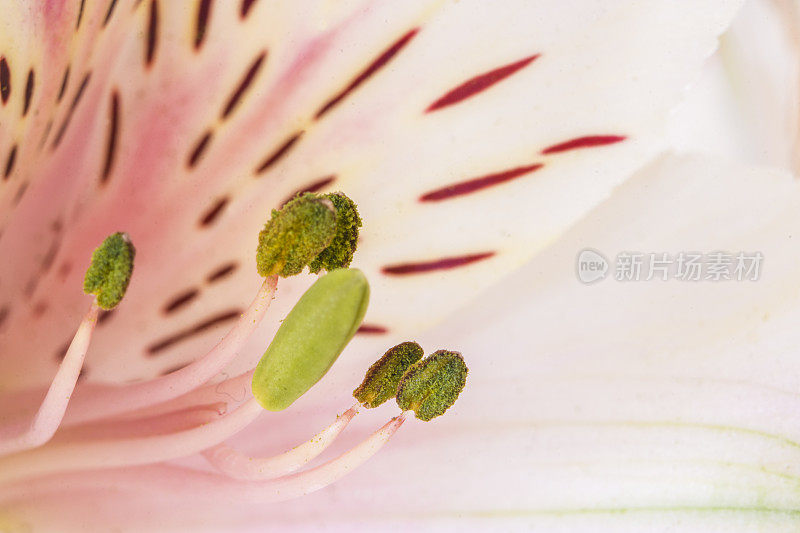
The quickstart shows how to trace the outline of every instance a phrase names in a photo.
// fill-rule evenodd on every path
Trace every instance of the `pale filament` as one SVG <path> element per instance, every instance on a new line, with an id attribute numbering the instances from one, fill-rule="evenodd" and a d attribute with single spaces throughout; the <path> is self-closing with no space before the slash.
<path id="1" fill-rule="evenodd" d="M 82 320 L 38 410 L 32 422 L 25 428 L 12 427 L 0 428 L 0 456 L 5 455 L 40 446 L 50 440 L 60 425 L 80 374 L 99 312 L 97 304 L 94 300 L 89 310 Z"/>
<path id="2" fill-rule="evenodd" d="M 34 498 L 51 493 L 61 494 L 84 490 L 109 489 L 127 491 L 145 491 L 150 494 L 157 493 L 166 500 L 177 495 L 185 499 L 188 495 L 198 502 L 230 499 L 246 503 L 266 503 L 282 501 L 302 496 L 323 488 L 337 481 L 365 462 L 379 451 L 403 424 L 405 417 L 405 413 L 393 418 L 369 437 L 345 453 L 315 468 L 269 481 L 242 481 L 215 473 L 168 465 L 155 465 L 124 469 L 106 469 L 89 472 L 65 474 L 11 484 L 0 488 L 0 501 L 10 501 Z"/>
<path id="3" fill-rule="evenodd" d="M 270 276 L 265 279 L 253 301 L 238 321 L 224 337 L 207 353 L 189 365 L 167 375 L 144 382 L 121 386 L 114 386 L 77 392 L 64 421 L 66 426 L 100 419 L 162 403 L 192 391 L 218 374 L 235 358 L 260 323 L 274 297 L 277 285 L 277 276 Z"/>
<path id="4" fill-rule="evenodd" d="M 218 470 L 233 478 L 247 480 L 261 480 L 278 478 L 295 471 L 301 468 L 319 455 L 330 446 L 358 412 L 358 403 L 338 417 L 335 422 L 307 441 L 284 453 L 270 457 L 256 458 L 247 456 L 225 444 L 218 445 L 203 452 L 203 456 Z"/>

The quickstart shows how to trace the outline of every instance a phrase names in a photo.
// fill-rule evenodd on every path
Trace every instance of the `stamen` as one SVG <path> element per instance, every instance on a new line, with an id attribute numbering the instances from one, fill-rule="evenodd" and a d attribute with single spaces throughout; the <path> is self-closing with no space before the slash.
<path id="1" fill-rule="evenodd" d="M 403 376 L 398 386 L 396 398 L 401 409 L 414 411 L 417 418 L 424 421 L 428 421 L 442 414 L 453 405 L 466 384 L 466 378 L 468 370 L 460 353 L 444 350 L 440 350 L 411 366 Z"/>
<path id="2" fill-rule="evenodd" d="M 390 349 L 367 370 L 364 380 L 353 392 L 353 396 L 363 405 L 368 408 L 374 408 L 395 397 L 398 385 L 404 374 L 410 366 L 423 358 L 424 352 L 420 345 L 415 342 L 404 342 Z"/>
<path id="3" fill-rule="evenodd" d="M 115 233 L 105 239 L 101 245 L 93 251 L 90 265 L 86 272 L 84 280 L 84 292 L 97 295 L 81 322 L 34 419 L 30 426 L 20 432 L 18 428 L 0 428 L 0 456 L 43 445 L 52 438 L 60 425 L 81 371 L 92 334 L 96 325 L 100 309 L 113 309 L 124 296 L 132 274 L 135 251 L 126 233 Z"/>
<path id="4" fill-rule="evenodd" d="M 0 483 L 61 472 L 89 469 L 141 465 L 171 460 L 194 454 L 214 446 L 230 438 L 255 420 L 264 411 L 255 399 L 251 398 L 234 411 L 212 422 L 193 428 L 168 434 L 137 438 L 116 439 L 58 444 L 54 443 L 48 446 L 0 459 Z"/>
<path id="5" fill-rule="evenodd" d="M 405 421 L 405 415 L 401 414 L 388 422 L 364 441 L 340 456 L 312 469 L 275 480 L 257 482 L 236 480 L 222 475 L 176 466 L 156 465 L 131 469 L 112 469 L 57 476 L 11 484 L 0 489 L 0 501 L 4 502 L 34 498 L 48 493 L 63 492 L 67 486 L 70 491 L 91 490 L 100 487 L 111 487 L 117 490 L 138 490 L 150 494 L 159 493 L 165 501 L 179 493 L 181 498 L 190 496 L 197 502 L 231 499 L 250 504 L 278 502 L 302 496 L 323 488 L 337 481 L 361 465 L 378 452 L 391 438 Z"/>
<path id="6" fill-rule="evenodd" d="M 331 242 L 309 265 L 310 272 L 317 273 L 321 270 L 330 271 L 336 269 L 350 267 L 358 242 L 359 228 L 363 225 L 355 203 L 348 197 L 340 192 L 323 195 L 334 205 L 336 213 L 336 234 Z"/>
<path id="7" fill-rule="evenodd" d="M 262 320 L 274 296 L 277 286 L 277 277 L 272 276 L 265 279 L 256 297 L 239 320 L 214 348 L 202 357 L 185 367 L 169 374 L 144 382 L 121 386 L 107 387 L 76 394 L 71 408 L 66 418 L 66 424 L 74 424 L 136 410 L 170 400 L 189 392 L 214 377 L 232 361 L 249 339 Z"/>
<path id="8" fill-rule="evenodd" d="M 135 417 L 121 417 L 60 430 L 53 443 L 86 441 L 90 439 L 106 439 L 113 438 L 117 439 L 168 434 L 185 430 L 215 421 L 225 415 L 228 411 L 227 404 L 220 402 L 215 403 L 196 405 L 187 408 L 159 413 L 155 416 Z"/>
<path id="9" fill-rule="evenodd" d="M 297 275 L 330 244 L 336 233 L 336 216 L 333 204 L 312 193 L 307 193 L 290 201 L 279 210 L 273 210 L 271 218 L 260 233 L 257 254 L 257 265 L 259 274 L 263 276 L 279 275 L 285 277 Z"/>
<path id="10" fill-rule="evenodd" d="M 247 480 L 261 480 L 278 478 L 297 470 L 315 458 L 331 445 L 357 413 L 357 406 L 353 406 L 337 418 L 335 422 L 307 441 L 282 454 L 263 458 L 249 457 L 223 443 L 203 453 L 204 457 L 216 468 L 232 478 Z"/>
<path id="11" fill-rule="evenodd" d="M 97 303 L 101 308 L 106 310 L 113 309 L 122 299 L 126 291 L 131 278 L 135 250 L 127 234 L 118 232 L 106 238 L 100 246 L 93 252 L 91 264 L 86 273 L 84 281 L 84 292 L 88 294 L 95 294 L 97 298 Z"/>
<path id="12" fill-rule="evenodd" d="M 39 446 L 50 440 L 62 421 L 66 408 L 78 379 L 98 316 L 100 307 L 93 303 L 80 325 L 61 363 L 41 405 L 34 419 L 28 428 L 17 434 L 6 434 L 0 435 L 0 456 Z M 5 433 L 15 430 L 9 428 L 3 428 L 0 432 Z"/>

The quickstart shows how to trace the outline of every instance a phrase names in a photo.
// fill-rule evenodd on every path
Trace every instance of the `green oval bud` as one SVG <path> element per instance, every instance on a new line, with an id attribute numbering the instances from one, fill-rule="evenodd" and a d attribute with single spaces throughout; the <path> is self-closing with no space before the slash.
<path id="1" fill-rule="evenodd" d="M 367 370 L 365 378 L 359 387 L 354 390 L 353 395 L 361 404 L 368 408 L 375 408 L 395 396 L 400 381 L 407 369 L 423 357 L 425 351 L 415 342 L 404 342 L 390 349 Z"/>
<path id="2" fill-rule="evenodd" d="M 348 197 L 340 192 L 323 195 L 331 201 L 336 211 L 336 234 L 330 244 L 310 263 L 309 268 L 311 272 L 316 273 L 323 269 L 329 271 L 340 268 L 347 268 L 350 264 L 357 246 L 358 236 L 362 222 L 355 203 Z"/>
<path id="3" fill-rule="evenodd" d="M 252 382 L 253 394 L 264 408 L 271 411 L 286 409 L 324 376 L 355 333 L 363 318 L 369 299 L 369 285 L 362 272 L 355 269 L 339 269 L 319 278 L 303 295 L 284 320 L 255 370 Z"/>
<path id="4" fill-rule="evenodd" d="M 135 250 L 127 234 L 118 232 L 107 237 L 99 247 L 95 249 L 92 255 L 91 263 L 85 274 L 83 290 L 87 294 L 94 294 L 99 307 L 107 310 L 115 307 L 123 299 L 132 274 Z"/>
<path id="5" fill-rule="evenodd" d="M 257 251 L 257 266 L 259 274 L 264 277 L 275 275 L 286 277 L 298 274 L 331 243 L 336 233 L 336 215 L 332 202 L 314 194 L 308 193 L 299 196 L 288 202 L 279 210 L 273 210 L 271 218 L 260 233 Z"/>
<path id="6" fill-rule="evenodd" d="M 424 421 L 428 421 L 443 414 L 448 408 L 452 406 L 465 386 L 468 370 L 460 353 L 440 350 L 411 366 L 401 379 L 397 392 L 397 402 L 401 409 L 414 411 L 417 418 Z"/>

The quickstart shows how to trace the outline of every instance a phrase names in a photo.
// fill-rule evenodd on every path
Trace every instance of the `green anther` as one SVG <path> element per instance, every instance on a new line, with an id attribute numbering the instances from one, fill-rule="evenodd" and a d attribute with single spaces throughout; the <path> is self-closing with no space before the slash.
<path id="1" fill-rule="evenodd" d="M 129 283 L 132 273 L 135 250 L 127 234 L 118 232 L 107 237 L 99 247 L 93 251 L 90 267 L 86 271 L 83 288 L 85 293 L 95 295 L 98 306 L 107 310 L 115 307 L 123 298 Z"/>
<path id="2" fill-rule="evenodd" d="M 375 408 L 395 396 L 400 380 L 409 367 L 420 360 L 424 354 L 423 349 L 415 342 L 408 341 L 400 344 L 390 349 L 367 370 L 365 378 L 359 387 L 354 390 L 353 395 L 361 404 L 368 408 Z"/>
<path id="3" fill-rule="evenodd" d="M 329 246 L 322 251 L 309 265 L 309 271 L 316 273 L 323 269 L 329 271 L 339 268 L 347 268 L 350 264 L 357 246 L 359 230 L 362 224 L 356 205 L 352 200 L 341 192 L 323 195 L 332 202 L 336 211 L 336 234 Z"/>
<path id="4" fill-rule="evenodd" d="M 424 421 L 428 421 L 443 414 L 448 408 L 452 406 L 465 386 L 468 370 L 460 353 L 444 350 L 440 350 L 411 366 L 403 376 L 397 390 L 397 402 L 401 409 L 414 411 L 417 418 Z"/>
<path id="5" fill-rule="evenodd" d="M 256 367 L 252 382 L 252 390 L 255 397 L 264 408 L 271 411 L 283 410 L 293 403 L 324 376 L 355 333 L 361 323 L 369 301 L 369 285 L 362 272 L 355 269 L 338 269 L 319 278 L 303 295 L 281 324 L 274 338 Z"/>
<path id="6" fill-rule="evenodd" d="M 309 192 L 291 200 L 279 210 L 273 210 L 271 218 L 260 233 L 257 254 L 258 273 L 264 277 L 275 275 L 286 277 L 298 274 L 330 244 L 336 234 L 336 212 L 331 201 Z"/>

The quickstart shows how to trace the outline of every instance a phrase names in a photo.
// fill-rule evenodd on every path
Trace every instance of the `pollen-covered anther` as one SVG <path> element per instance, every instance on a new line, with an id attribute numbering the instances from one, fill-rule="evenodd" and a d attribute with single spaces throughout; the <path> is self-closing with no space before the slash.
<path id="1" fill-rule="evenodd" d="M 93 251 L 91 262 L 84 279 L 84 293 L 96 295 L 96 300 L 99 307 L 108 310 L 117 306 L 124 296 L 131 278 L 135 253 L 135 249 L 128 235 L 124 233 L 117 232 L 107 237 L 99 247 Z"/>
<path id="2" fill-rule="evenodd" d="M 397 402 L 401 409 L 413 411 L 418 419 L 428 421 L 442 414 L 453 405 L 466 384 L 466 378 L 468 370 L 460 353 L 446 350 L 440 350 L 411 366 L 403 376 L 397 390 Z"/>
<path id="3" fill-rule="evenodd" d="M 353 392 L 353 396 L 365 407 L 370 408 L 377 407 L 395 396 L 400 380 L 409 367 L 423 358 L 424 352 L 420 345 L 409 340 L 391 348 L 367 370 L 364 380 Z"/>
<path id="4" fill-rule="evenodd" d="M 259 235 L 257 254 L 258 273 L 263 276 L 278 275 L 286 277 L 298 274 L 307 266 L 314 273 L 348 267 L 355 252 L 361 220 L 354 202 L 342 193 L 334 193 L 323 195 L 304 193 L 287 202 L 281 209 L 272 211 L 271 218 Z"/>
<path id="5" fill-rule="evenodd" d="M 279 210 L 273 210 L 271 218 L 260 233 L 257 251 L 257 265 L 259 274 L 265 277 L 275 275 L 286 277 L 298 274 L 318 256 L 332 241 L 336 233 L 336 213 L 332 203 L 312 193 L 306 193 L 290 201 Z"/>
<path id="6" fill-rule="evenodd" d="M 358 212 L 355 202 L 341 192 L 337 192 L 323 196 L 333 204 L 336 212 L 336 233 L 331 243 L 309 264 L 309 270 L 314 273 L 324 270 L 330 271 L 336 269 L 349 267 L 357 247 L 359 229 L 362 225 L 362 221 Z"/>

